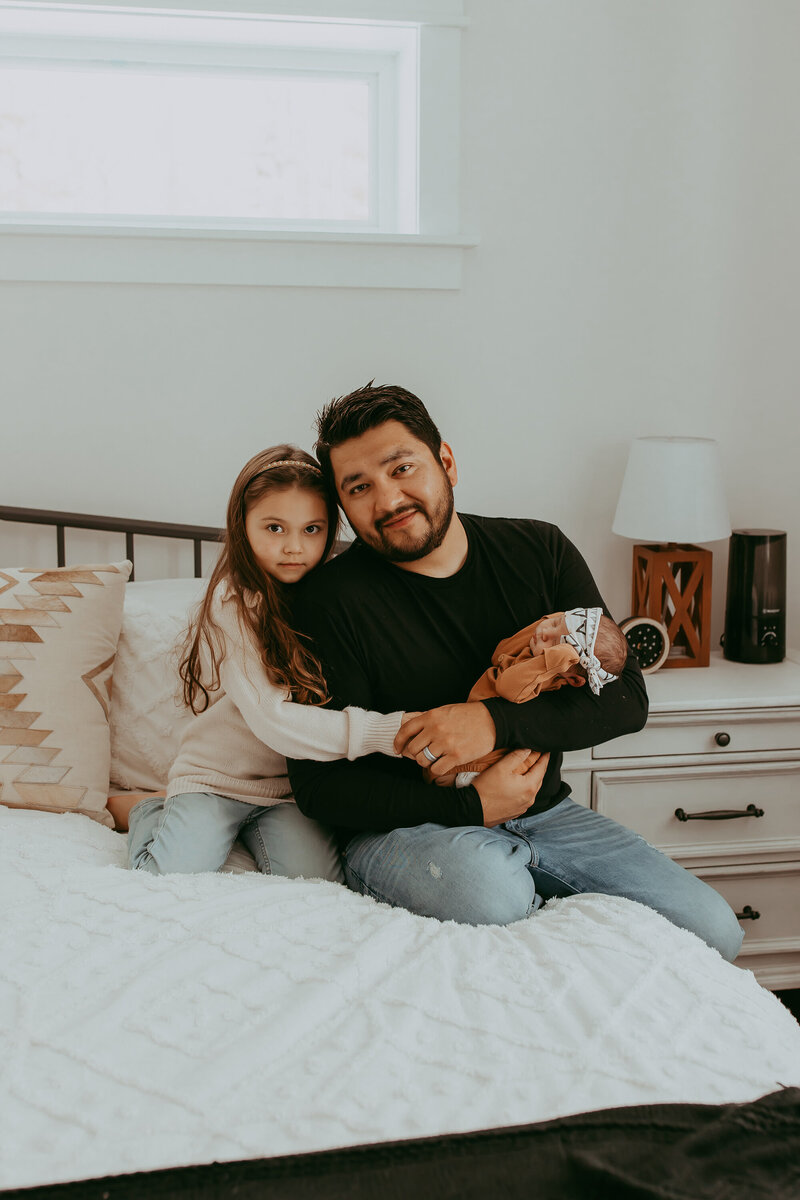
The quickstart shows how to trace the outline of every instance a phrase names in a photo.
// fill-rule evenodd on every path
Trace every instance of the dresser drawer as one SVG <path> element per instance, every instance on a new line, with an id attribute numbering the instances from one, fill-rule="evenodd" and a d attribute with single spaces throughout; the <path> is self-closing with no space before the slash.
<path id="1" fill-rule="evenodd" d="M 593 782 L 593 808 L 641 834 L 647 840 L 681 861 L 703 861 L 728 855 L 759 856 L 785 859 L 800 854 L 800 761 L 787 763 L 645 768 L 595 772 Z M 729 810 L 744 811 L 752 804 L 764 814 L 728 819 L 678 819 L 676 809 L 688 815 Z"/>
<path id="2" fill-rule="evenodd" d="M 748 909 L 758 917 L 740 917 L 740 922 L 745 932 L 744 953 L 757 950 L 758 943 L 780 939 L 793 939 L 800 950 L 800 862 L 779 870 L 772 869 L 768 875 L 753 868 L 740 872 L 696 872 L 699 876 L 721 893 L 737 914 L 744 914 Z"/>
<path id="3" fill-rule="evenodd" d="M 568 784 L 571 790 L 571 799 L 587 808 L 591 808 L 591 787 L 592 779 L 591 772 L 587 770 L 562 769 L 561 775 L 564 782 Z"/>
<path id="4" fill-rule="evenodd" d="M 727 754 L 744 752 L 792 750 L 800 747 L 800 710 L 764 710 L 760 712 L 731 710 L 710 714 L 706 712 L 658 715 L 653 716 L 642 731 L 607 742 L 594 748 L 592 758 L 601 760 L 621 757 L 686 756 L 706 754 Z"/>

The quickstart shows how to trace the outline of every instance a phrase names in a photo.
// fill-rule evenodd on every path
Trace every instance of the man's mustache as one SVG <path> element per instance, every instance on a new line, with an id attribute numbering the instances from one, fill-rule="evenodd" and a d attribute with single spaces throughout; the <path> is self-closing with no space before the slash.
<path id="1" fill-rule="evenodd" d="M 424 514 L 424 508 L 420 505 L 407 505 L 375 521 L 375 528 L 381 532 L 386 524 L 395 520 L 402 516 L 412 512 L 421 512 Z"/>

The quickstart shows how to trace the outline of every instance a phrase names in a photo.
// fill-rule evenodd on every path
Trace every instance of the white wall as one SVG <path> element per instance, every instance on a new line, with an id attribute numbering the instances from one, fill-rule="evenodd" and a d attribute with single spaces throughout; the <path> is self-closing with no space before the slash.
<path id="1" fill-rule="evenodd" d="M 220 524 L 230 484 L 245 459 L 265 445 L 288 438 L 310 447 L 314 412 L 320 404 L 369 380 L 400 383 L 421 395 L 457 452 L 460 508 L 491 513 L 535 515 L 558 522 L 583 549 L 617 618 L 629 610 L 630 545 L 609 532 L 630 438 L 663 433 L 717 437 L 722 447 L 733 526 L 776 526 L 789 532 L 789 642 L 800 645 L 800 518 L 796 478 L 800 357 L 795 283 L 800 265 L 800 161 L 798 157 L 800 5 L 786 0 L 466 0 L 471 24 L 464 37 L 463 146 L 464 226 L 479 233 L 479 248 L 467 252 L 461 292 L 10 284 L 0 287 L 2 406 L 0 489 L 2 503 Z M 715 545 L 715 638 L 719 636 L 725 584 L 725 544 Z M 21 556 L 20 531 L 0 525 L 0 561 Z"/>

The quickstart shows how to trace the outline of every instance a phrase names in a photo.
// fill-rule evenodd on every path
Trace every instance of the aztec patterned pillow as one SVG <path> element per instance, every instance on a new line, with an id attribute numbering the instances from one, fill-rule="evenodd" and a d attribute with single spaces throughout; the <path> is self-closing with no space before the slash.
<path id="1" fill-rule="evenodd" d="M 0 805 L 48 811 L 82 813 L 110 827 L 114 823 L 106 809 L 110 758 L 109 715 L 113 669 L 122 616 L 125 587 L 132 565 L 125 561 L 114 564 L 75 566 L 53 569 L 0 569 Z"/>

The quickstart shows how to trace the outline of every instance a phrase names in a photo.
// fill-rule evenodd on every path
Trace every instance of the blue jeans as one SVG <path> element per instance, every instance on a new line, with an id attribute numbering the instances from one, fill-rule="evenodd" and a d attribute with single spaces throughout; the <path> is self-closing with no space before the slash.
<path id="1" fill-rule="evenodd" d="M 503 826 L 449 828 L 432 823 L 382 834 L 359 834 L 348 843 L 344 856 L 346 882 L 354 891 L 419 914 L 473 925 L 488 924 L 506 925 L 529 916 L 543 900 L 591 892 L 627 897 L 651 907 L 678 926 L 694 932 L 731 962 L 737 955 L 744 935 L 735 915 L 720 894 L 625 827 L 567 798 L 545 812 L 508 821 Z"/>
<path id="2" fill-rule="evenodd" d="M 293 877 L 319 878 L 344 883 L 340 856 L 331 834 L 321 825 L 301 813 L 293 801 L 267 806 L 249 804 L 212 793 L 184 793 L 165 801 L 159 797 L 139 802 L 131 811 L 129 818 L 128 851 L 130 868 L 157 874 L 215 872 L 221 867 L 237 837 L 245 844 L 262 873 Z"/>

